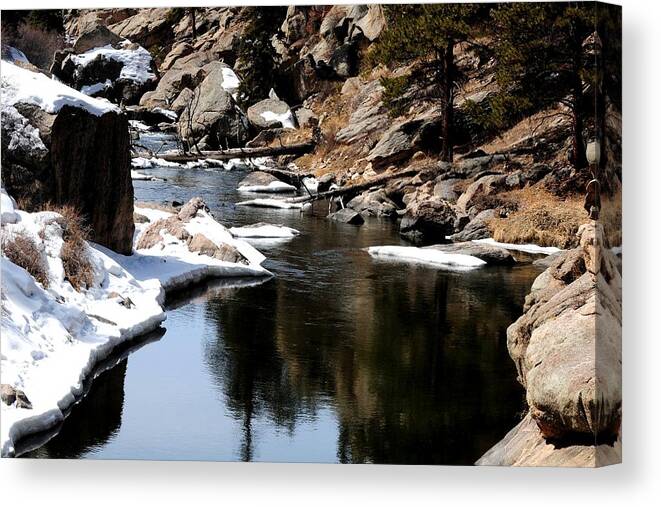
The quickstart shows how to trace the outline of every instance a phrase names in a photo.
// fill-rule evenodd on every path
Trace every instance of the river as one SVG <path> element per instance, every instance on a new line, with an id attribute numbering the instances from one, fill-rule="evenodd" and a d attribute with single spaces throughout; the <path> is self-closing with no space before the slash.
<path id="1" fill-rule="evenodd" d="M 147 171 L 168 181 L 134 181 L 137 200 L 185 200 L 200 195 L 224 225 L 244 225 L 261 221 L 283 224 L 300 230 L 302 235 L 286 242 L 253 242 L 269 258 L 265 265 L 276 277 L 260 283 L 236 287 L 213 283 L 169 299 L 164 334 L 152 337 L 94 380 L 88 393 L 73 409 L 53 439 L 23 456 L 38 458 L 87 458 L 439 464 L 471 464 L 518 422 L 526 403 L 506 348 L 506 327 L 521 314 L 523 300 L 539 270 L 530 264 L 455 272 L 426 266 L 373 260 L 362 248 L 372 245 L 402 244 L 395 223 L 373 219 L 361 227 L 339 224 L 294 210 L 271 210 L 234 206 L 244 196 L 235 191 L 244 171 L 163 168 Z"/>

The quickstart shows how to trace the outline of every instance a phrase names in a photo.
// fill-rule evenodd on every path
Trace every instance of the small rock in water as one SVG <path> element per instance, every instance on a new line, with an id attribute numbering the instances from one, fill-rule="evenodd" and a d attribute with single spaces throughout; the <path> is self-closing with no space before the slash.
<path id="1" fill-rule="evenodd" d="M 364 223 L 364 219 L 361 214 L 355 211 L 348 208 L 345 208 L 329 215 L 328 216 L 329 219 L 340 222 L 353 225 L 361 225 Z"/>

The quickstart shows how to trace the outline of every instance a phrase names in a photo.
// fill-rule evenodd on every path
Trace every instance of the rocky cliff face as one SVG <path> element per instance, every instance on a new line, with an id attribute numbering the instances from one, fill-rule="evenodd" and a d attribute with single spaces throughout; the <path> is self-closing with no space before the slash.
<path id="1" fill-rule="evenodd" d="M 620 462 L 621 392 L 621 277 L 614 254 L 605 247 L 603 226 L 596 222 L 591 222 L 580 227 L 580 246 L 557 258 L 535 281 L 525 303 L 525 313 L 508 330 L 508 350 L 517 367 L 520 381 L 525 388 L 529 412 L 521 423 L 481 458 L 477 464 L 599 466 Z"/>
<path id="2" fill-rule="evenodd" d="M 11 195 L 20 201 L 25 210 L 36 210 L 48 203 L 59 205 L 72 205 L 78 208 L 90 227 L 93 240 L 120 253 L 131 254 L 133 231 L 133 189 L 130 177 L 130 140 L 126 116 L 117 112 L 108 112 L 99 116 L 79 107 L 65 106 L 53 115 L 32 104 L 18 103 L 2 112 L 2 156 L 3 184 Z M 17 142 L 21 137 L 32 136 L 28 142 Z"/>

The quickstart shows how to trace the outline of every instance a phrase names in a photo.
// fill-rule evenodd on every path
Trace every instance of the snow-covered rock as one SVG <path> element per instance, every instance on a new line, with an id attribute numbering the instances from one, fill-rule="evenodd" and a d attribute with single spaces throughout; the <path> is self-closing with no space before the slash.
<path id="1" fill-rule="evenodd" d="M 110 111 L 119 112 L 118 107 L 105 100 L 90 97 L 42 74 L 24 69 L 4 60 L 1 67 L 2 105 L 3 109 L 19 102 L 36 105 L 49 114 L 56 114 L 66 105 L 83 109 L 96 116 L 100 116 Z"/>
<path id="2" fill-rule="evenodd" d="M 157 80 L 155 65 L 149 52 L 143 47 L 124 39 L 114 43 L 109 43 L 99 47 L 93 47 L 79 54 L 70 51 L 57 53 L 52 71 L 58 79 L 88 95 L 103 96 L 117 103 L 132 104 L 137 104 L 143 94 L 156 86 Z"/>
<path id="3" fill-rule="evenodd" d="M 415 262 L 452 268 L 457 269 L 471 269 L 487 265 L 485 261 L 470 255 L 451 253 L 447 253 L 433 249 L 399 246 L 374 246 L 367 249 L 368 253 L 374 257 L 411 262 Z"/>

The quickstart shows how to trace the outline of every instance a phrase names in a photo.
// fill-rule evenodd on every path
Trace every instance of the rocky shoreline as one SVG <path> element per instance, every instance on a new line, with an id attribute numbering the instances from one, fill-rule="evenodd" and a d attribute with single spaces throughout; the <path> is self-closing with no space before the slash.
<path id="1" fill-rule="evenodd" d="M 604 244 L 603 225 L 593 221 L 581 227 L 578 247 L 556 258 L 535 281 L 527 298 L 522 317 L 508 328 L 508 349 L 517 369 L 520 381 L 526 390 L 528 411 L 523 421 L 477 461 L 478 465 L 554 466 L 603 466 L 621 462 L 621 426 L 622 410 L 621 371 L 622 280 L 615 255 Z"/>

